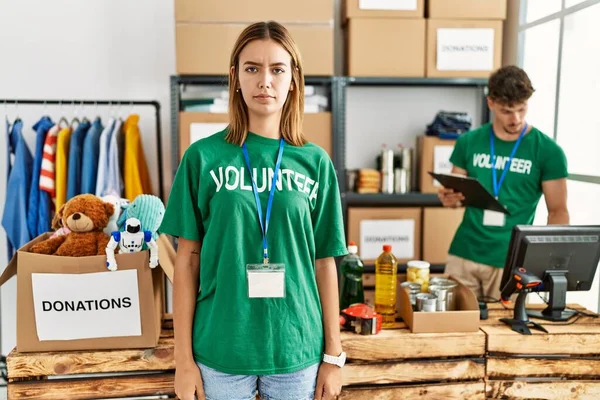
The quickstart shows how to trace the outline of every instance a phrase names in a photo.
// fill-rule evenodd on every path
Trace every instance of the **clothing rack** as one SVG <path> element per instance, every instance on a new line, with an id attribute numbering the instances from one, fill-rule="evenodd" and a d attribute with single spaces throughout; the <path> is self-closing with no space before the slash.
<path id="1" fill-rule="evenodd" d="M 162 145 L 161 132 L 160 103 L 156 101 L 116 100 L 98 100 L 50 99 L 46 100 L 26 99 L 0 99 L 0 103 L 6 106 L 14 104 L 17 108 L 20 105 L 53 105 L 68 106 L 97 105 L 120 106 L 124 105 L 129 106 L 151 106 L 155 108 L 156 132 L 155 137 L 158 157 L 157 168 L 159 183 L 159 197 L 164 201 L 163 177 L 162 164 Z"/>

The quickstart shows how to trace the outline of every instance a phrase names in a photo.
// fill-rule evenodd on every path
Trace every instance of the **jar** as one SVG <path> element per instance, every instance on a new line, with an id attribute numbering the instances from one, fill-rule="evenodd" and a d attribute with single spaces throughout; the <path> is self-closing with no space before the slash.
<path id="1" fill-rule="evenodd" d="M 407 281 L 410 282 L 419 283 L 421 286 L 421 293 L 427 293 L 428 291 L 430 276 L 430 263 L 425 261 L 416 260 L 412 260 L 407 263 Z"/>

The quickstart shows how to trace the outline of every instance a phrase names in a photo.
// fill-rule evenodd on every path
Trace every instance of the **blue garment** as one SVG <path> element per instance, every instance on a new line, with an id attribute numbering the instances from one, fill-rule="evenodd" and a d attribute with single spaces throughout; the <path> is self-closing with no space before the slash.
<path id="1" fill-rule="evenodd" d="M 81 183 L 82 179 L 81 175 L 81 171 L 83 152 L 82 154 L 84 140 L 91 125 L 89 121 L 82 121 L 75 129 L 72 134 L 70 139 L 67 177 L 67 201 L 77 195 L 81 194 Z"/>
<path id="2" fill-rule="evenodd" d="M 9 260 L 13 256 L 14 250 L 19 248 L 31 240 L 27 224 L 27 210 L 29 191 L 33 166 L 33 157 L 22 135 L 22 128 L 23 124 L 21 120 L 17 120 L 13 125 L 12 130 L 9 135 L 9 139 L 7 156 L 10 158 L 14 153 L 14 161 L 10 170 L 7 181 L 5 205 L 2 220 L 2 225 L 5 230 L 11 246 L 9 249 Z"/>
<path id="3" fill-rule="evenodd" d="M 27 225 L 31 239 L 48 231 L 50 224 L 50 203 L 45 202 L 47 198 L 41 199 L 39 184 L 46 134 L 53 125 L 53 123 L 49 117 L 44 116 L 32 127 L 36 132 L 36 143 L 32 175 L 29 191 L 29 199 L 27 209 Z"/>
<path id="4" fill-rule="evenodd" d="M 81 193 L 88 193 L 93 194 L 95 193 L 100 147 L 100 136 L 104 128 L 103 127 L 100 118 L 96 118 L 91 127 L 87 133 L 83 142 L 83 154 L 85 155 L 82 160 L 81 175 Z"/>

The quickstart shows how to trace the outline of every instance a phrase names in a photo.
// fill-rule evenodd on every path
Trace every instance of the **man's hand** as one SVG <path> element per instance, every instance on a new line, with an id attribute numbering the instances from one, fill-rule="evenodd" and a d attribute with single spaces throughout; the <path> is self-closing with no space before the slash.
<path id="1" fill-rule="evenodd" d="M 463 194 L 459 192 L 454 192 L 454 190 L 445 188 L 442 187 L 438 192 L 438 196 L 444 207 L 457 208 L 462 206 L 462 202 L 464 198 Z"/>
<path id="2" fill-rule="evenodd" d="M 341 394 L 342 380 L 342 368 L 334 365 L 323 362 L 319 368 L 317 379 L 315 394 L 315 400 L 334 400 Z"/>

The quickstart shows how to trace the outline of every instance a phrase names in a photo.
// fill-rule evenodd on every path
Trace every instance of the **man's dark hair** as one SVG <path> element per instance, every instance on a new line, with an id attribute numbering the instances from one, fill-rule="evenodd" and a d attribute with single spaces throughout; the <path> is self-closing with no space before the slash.
<path id="1" fill-rule="evenodd" d="M 522 103 L 529 99 L 535 91 L 528 76 L 525 71 L 518 67 L 514 66 L 507 66 L 499 69 L 490 76 L 488 85 L 489 91 L 489 97 L 495 102 L 511 107 L 516 104 Z"/>

